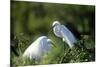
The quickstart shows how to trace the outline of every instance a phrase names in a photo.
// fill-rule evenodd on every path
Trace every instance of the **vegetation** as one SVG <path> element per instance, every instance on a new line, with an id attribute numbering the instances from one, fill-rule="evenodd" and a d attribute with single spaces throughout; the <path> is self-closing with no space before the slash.
<path id="1" fill-rule="evenodd" d="M 43 3 L 32 2 L 16 1 L 11 1 L 11 66 L 28 65 L 48 64 L 52 64 L 67 63 L 75 63 L 86 62 L 90 62 L 95 61 L 95 6 L 81 5 L 62 4 L 59 4 Z M 47 36 L 54 41 L 57 48 L 53 47 L 52 46 L 50 53 L 49 51 L 48 55 L 44 56 L 43 60 L 40 62 L 26 58 L 23 59 L 22 56 L 23 53 L 28 46 L 39 37 L 43 35 L 45 35 Z M 77 42 L 72 50 L 68 47 L 66 43 L 62 42 L 63 41 L 59 38 L 55 36 L 53 32 L 48 33 L 50 30 L 51 25 L 52 27 L 52 22 L 56 20 L 59 20 L 62 24 L 67 25 L 72 24 L 75 28 L 80 34 L 80 38 L 78 38 L 78 42 Z M 63 46 L 66 45 L 65 47 Z M 65 48 L 67 49 L 64 49 Z"/>

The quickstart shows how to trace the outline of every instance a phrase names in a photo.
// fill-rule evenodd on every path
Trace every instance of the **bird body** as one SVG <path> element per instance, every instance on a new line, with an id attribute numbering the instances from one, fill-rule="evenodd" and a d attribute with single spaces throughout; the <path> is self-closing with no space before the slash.
<path id="1" fill-rule="evenodd" d="M 48 52 L 51 46 L 51 40 L 49 39 L 45 36 L 42 36 L 40 37 L 28 47 L 25 51 L 23 55 L 23 57 L 29 57 L 27 58 L 38 60 L 42 58 L 42 56 Z"/>
<path id="2" fill-rule="evenodd" d="M 57 21 L 55 21 L 52 26 L 53 26 L 53 31 L 56 36 L 62 38 L 64 42 L 66 42 L 69 46 L 71 49 L 73 47 L 75 42 L 77 41 L 75 37 L 69 29 L 63 25 L 62 25 Z"/>

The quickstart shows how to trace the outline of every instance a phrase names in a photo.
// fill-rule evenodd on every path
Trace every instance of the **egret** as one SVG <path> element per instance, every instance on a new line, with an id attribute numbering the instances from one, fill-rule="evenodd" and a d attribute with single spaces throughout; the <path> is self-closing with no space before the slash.
<path id="1" fill-rule="evenodd" d="M 78 42 L 77 41 L 76 37 L 73 35 L 73 34 L 68 28 L 61 24 L 60 23 L 59 21 L 54 21 L 52 25 L 54 34 L 58 37 L 62 38 L 63 41 L 68 44 L 71 49 L 74 45 L 74 43 Z"/>
<path id="2" fill-rule="evenodd" d="M 27 57 L 31 59 L 40 60 L 42 59 L 43 55 L 47 54 L 47 53 L 53 44 L 55 46 L 50 38 L 49 40 L 47 36 L 42 36 L 40 37 L 29 46 L 25 51 L 23 55 L 23 57 Z"/>

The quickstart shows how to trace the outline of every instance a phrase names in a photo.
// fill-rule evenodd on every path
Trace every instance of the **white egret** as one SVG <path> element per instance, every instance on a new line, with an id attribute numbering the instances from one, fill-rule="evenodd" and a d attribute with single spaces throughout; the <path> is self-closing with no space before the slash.
<path id="1" fill-rule="evenodd" d="M 44 55 L 48 52 L 52 45 L 54 45 L 52 41 L 53 40 L 48 39 L 46 36 L 42 36 L 40 37 L 29 46 L 25 51 L 23 55 L 23 57 L 27 57 L 31 59 L 40 60 L 42 59 L 43 55 Z"/>
<path id="2" fill-rule="evenodd" d="M 73 47 L 75 42 L 77 42 L 76 38 L 73 34 L 68 28 L 61 24 L 60 23 L 59 21 L 54 21 L 52 25 L 54 34 L 58 37 L 62 38 L 64 42 L 68 44 L 71 49 Z"/>

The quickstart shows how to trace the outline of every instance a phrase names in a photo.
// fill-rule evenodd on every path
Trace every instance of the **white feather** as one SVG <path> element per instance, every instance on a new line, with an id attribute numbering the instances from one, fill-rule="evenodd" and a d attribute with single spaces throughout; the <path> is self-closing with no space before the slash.
<path id="1" fill-rule="evenodd" d="M 40 37 L 29 46 L 25 51 L 23 55 L 23 57 L 27 57 L 31 59 L 36 59 L 37 60 L 41 59 L 44 54 L 46 54 L 46 51 L 47 53 L 50 47 L 49 45 L 50 45 L 48 41 L 48 38 L 46 36 L 42 36 Z"/>
<path id="2" fill-rule="evenodd" d="M 71 49 L 73 47 L 75 42 L 77 41 L 75 37 L 69 29 L 63 25 L 62 25 L 57 21 L 55 21 L 52 26 L 53 26 L 53 31 L 56 36 L 62 38 L 63 40 L 64 41 L 68 44 Z"/>

